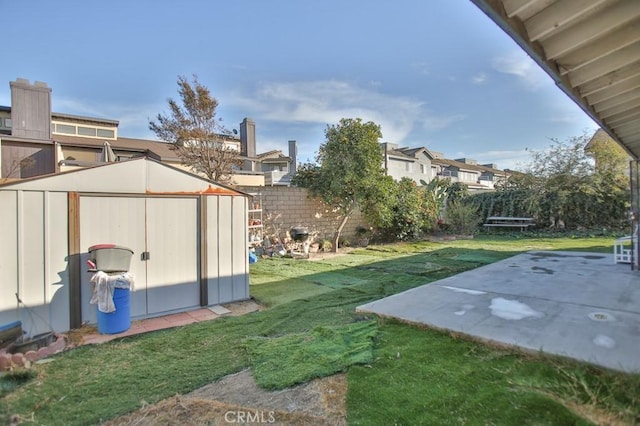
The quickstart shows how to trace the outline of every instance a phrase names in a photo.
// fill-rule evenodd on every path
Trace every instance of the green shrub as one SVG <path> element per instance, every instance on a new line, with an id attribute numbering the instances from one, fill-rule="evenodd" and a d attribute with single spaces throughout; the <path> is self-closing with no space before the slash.
<path id="1" fill-rule="evenodd" d="M 448 204 L 446 215 L 447 221 L 453 233 L 467 235 L 473 234 L 476 230 L 481 218 L 478 212 L 477 206 L 471 203 L 462 201 L 454 201 Z"/>
<path id="2" fill-rule="evenodd" d="M 331 241 L 327 239 L 323 239 L 320 243 L 319 249 L 320 249 L 325 252 L 330 252 L 333 247 L 333 245 Z"/>

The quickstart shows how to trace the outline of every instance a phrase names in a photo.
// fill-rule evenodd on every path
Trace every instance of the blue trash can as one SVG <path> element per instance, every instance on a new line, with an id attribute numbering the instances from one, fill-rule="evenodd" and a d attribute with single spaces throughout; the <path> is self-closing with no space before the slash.
<path id="1" fill-rule="evenodd" d="M 97 317 L 98 332 L 102 334 L 115 334 L 123 332 L 129 329 L 131 325 L 130 312 L 130 292 L 133 282 L 133 277 L 128 273 L 133 252 L 128 248 L 109 243 L 94 245 L 88 248 L 89 256 L 88 263 L 96 273 L 90 281 L 95 284 L 93 296 L 90 303 L 98 303 Z M 99 309 L 111 310 L 112 306 L 104 299 L 113 291 L 113 306 L 116 310 L 112 312 L 104 312 Z M 106 273 L 111 273 L 108 277 Z"/>
<path id="2" fill-rule="evenodd" d="M 115 334 L 123 332 L 129 329 L 131 325 L 130 312 L 130 290 L 127 288 L 120 288 L 116 287 L 114 290 L 113 299 L 116 311 L 108 313 L 102 312 L 98 309 L 97 312 L 98 332 L 101 334 Z"/>

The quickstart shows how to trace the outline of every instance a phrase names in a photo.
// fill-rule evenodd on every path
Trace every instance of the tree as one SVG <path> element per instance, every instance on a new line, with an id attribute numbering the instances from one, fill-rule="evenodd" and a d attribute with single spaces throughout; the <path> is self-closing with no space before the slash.
<path id="1" fill-rule="evenodd" d="M 569 138 L 563 142 L 553 139 L 550 148 L 544 151 L 532 152 L 532 161 L 526 169 L 527 173 L 518 173 L 510 177 L 506 185 L 502 185 L 495 193 L 473 196 L 474 200 L 482 209 L 482 215 L 525 216 L 534 217 L 539 225 L 560 228 L 566 227 L 571 228 L 620 228 L 625 225 L 629 206 L 629 182 L 625 172 L 627 161 L 613 146 L 603 146 L 591 143 L 591 151 L 585 150 L 590 137 L 585 135 Z"/>
<path id="2" fill-rule="evenodd" d="M 209 89 L 200 83 L 194 74 L 192 84 L 184 76 L 179 76 L 177 82 L 181 105 L 173 99 L 168 99 L 169 115 L 158 114 L 155 121 L 149 121 L 149 128 L 160 139 L 171 143 L 184 164 L 196 172 L 203 174 L 211 180 L 225 182 L 229 181 L 233 166 L 242 164 L 239 158 L 240 153 L 235 146 L 227 145 L 225 141 L 230 133 L 216 116 L 218 102 L 210 93 Z"/>
<path id="3" fill-rule="evenodd" d="M 401 240 L 418 239 L 425 230 L 432 230 L 436 220 L 437 214 L 437 205 L 433 202 L 432 194 L 423 187 L 418 185 L 410 178 L 403 177 L 396 185 L 395 197 L 392 208 L 393 214 L 391 224 L 387 229 L 393 233 L 394 238 Z"/>
<path id="4" fill-rule="evenodd" d="M 385 202 L 385 191 L 391 178 L 385 175 L 382 165 L 383 161 L 379 140 L 382 136 L 380 127 L 372 122 L 363 122 L 360 118 L 352 119 L 343 119 L 336 125 L 328 125 L 325 131 L 325 142 L 320 146 L 316 160 L 318 165 L 305 167 L 299 179 L 294 177 L 294 184 L 308 188 L 311 194 L 318 197 L 341 214 L 342 218 L 334 234 L 332 250 L 337 251 L 340 235 L 352 213 L 359 205 L 365 215 L 370 214 Z"/>
<path id="5" fill-rule="evenodd" d="M 621 212 L 626 212 L 630 207 L 630 192 L 629 169 L 631 159 L 624 149 L 603 131 L 599 129 L 586 147 L 586 153 L 594 158 L 595 164 L 595 172 L 593 177 L 595 196 L 603 206 L 598 213 L 614 216 Z M 620 217 L 621 227 L 624 222 L 625 217 Z"/>
<path id="6" fill-rule="evenodd" d="M 608 135 L 602 130 L 598 130 L 592 138 L 585 148 L 586 153 L 594 158 L 595 164 L 596 174 L 600 174 L 607 175 L 614 178 L 628 178 L 629 170 L 629 163 L 631 158 L 627 152 Z"/>

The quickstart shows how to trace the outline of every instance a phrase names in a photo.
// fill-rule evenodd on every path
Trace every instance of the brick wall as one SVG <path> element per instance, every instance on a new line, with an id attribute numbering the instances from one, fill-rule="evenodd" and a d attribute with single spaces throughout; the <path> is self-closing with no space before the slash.
<path id="1" fill-rule="evenodd" d="M 276 186 L 263 186 L 259 187 L 238 187 L 242 191 L 253 194 L 257 194 L 256 199 L 262 202 L 264 230 L 266 234 L 280 238 L 288 237 L 288 231 L 294 227 L 306 227 L 315 240 L 332 239 L 334 233 L 342 218 L 317 199 L 309 197 L 306 188 Z M 367 227 L 369 226 L 361 213 L 357 210 L 349 219 L 341 235 L 348 239 L 353 239 L 356 234 L 356 227 L 361 226 Z"/>

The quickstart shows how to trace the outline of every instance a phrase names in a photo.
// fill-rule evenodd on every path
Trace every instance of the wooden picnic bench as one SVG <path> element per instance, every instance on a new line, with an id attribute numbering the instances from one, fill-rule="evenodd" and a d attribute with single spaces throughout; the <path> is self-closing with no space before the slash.
<path id="1" fill-rule="evenodd" d="M 523 217 L 514 217 L 496 216 L 492 216 L 487 218 L 487 222 L 482 225 L 486 228 L 494 228 L 498 227 L 507 228 L 519 228 L 522 232 L 530 227 L 535 225 L 533 218 Z"/>

